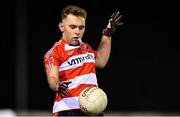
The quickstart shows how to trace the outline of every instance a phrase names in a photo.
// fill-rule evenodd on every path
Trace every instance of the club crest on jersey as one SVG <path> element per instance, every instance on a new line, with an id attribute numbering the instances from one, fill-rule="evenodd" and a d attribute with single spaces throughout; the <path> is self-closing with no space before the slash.
<path id="1" fill-rule="evenodd" d="M 84 45 L 83 48 L 86 52 L 88 50 L 88 46 L 86 45 Z"/>

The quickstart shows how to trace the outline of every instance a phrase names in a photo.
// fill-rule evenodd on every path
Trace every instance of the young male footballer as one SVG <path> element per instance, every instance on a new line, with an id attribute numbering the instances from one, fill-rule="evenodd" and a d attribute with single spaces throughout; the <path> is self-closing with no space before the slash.
<path id="1" fill-rule="evenodd" d="M 90 45 L 82 41 L 86 26 L 86 19 L 87 13 L 84 8 L 82 8 L 73 5 L 69 5 L 62 9 L 61 16 L 61 20 L 58 25 L 61 32 L 62 32 L 62 36 L 57 43 L 56 41 L 50 50 L 44 55 L 44 62 L 47 78 L 48 83 L 51 89 L 56 92 L 56 94 L 52 111 L 54 117 L 61 116 L 86 116 L 86 114 L 82 112 L 79 106 L 78 101 L 78 97 L 81 91 L 87 87 L 92 86 L 98 86 L 96 74 L 96 67 L 101 68 L 105 67 L 109 59 L 111 48 L 112 35 L 116 30 L 117 27 L 123 25 L 122 16 L 119 11 L 113 13 L 111 17 L 108 22 L 107 26 L 103 29 L 102 33 L 102 37 L 99 45 L 96 51 L 92 49 Z M 104 114 L 100 114 L 101 117 Z"/>

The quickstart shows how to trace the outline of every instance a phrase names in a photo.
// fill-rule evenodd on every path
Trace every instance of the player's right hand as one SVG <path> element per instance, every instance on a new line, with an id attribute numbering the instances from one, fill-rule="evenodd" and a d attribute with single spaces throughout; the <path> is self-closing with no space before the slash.
<path id="1" fill-rule="evenodd" d="M 56 85 L 56 90 L 62 97 L 62 98 L 66 96 L 67 95 L 68 87 L 68 85 L 72 82 L 70 81 L 66 82 L 57 82 Z"/>

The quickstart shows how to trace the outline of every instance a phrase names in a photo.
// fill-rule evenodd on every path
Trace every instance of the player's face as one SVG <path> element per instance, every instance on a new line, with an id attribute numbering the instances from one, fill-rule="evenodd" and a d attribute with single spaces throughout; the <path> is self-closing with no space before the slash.
<path id="1" fill-rule="evenodd" d="M 81 17 L 79 17 L 75 16 L 71 14 L 67 16 L 67 18 L 62 21 L 59 25 L 59 27 L 63 34 L 63 38 L 66 39 L 67 43 L 70 45 L 79 45 L 80 43 L 79 37 L 81 39 L 83 36 L 85 29 L 85 18 Z"/>

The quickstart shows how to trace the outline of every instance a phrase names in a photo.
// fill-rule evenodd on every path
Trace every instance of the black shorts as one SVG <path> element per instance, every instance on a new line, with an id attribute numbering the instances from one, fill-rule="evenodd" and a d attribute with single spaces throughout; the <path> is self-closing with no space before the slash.
<path id="1" fill-rule="evenodd" d="M 82 111 L 78 109 L 79 110 L 71 110 L 58 112 L 53 114 L 54 117 L 58 117 L 67 116 L 90 116 L 88 115 L 87 115 Z M 98 116 L 103 116 L 103 114 L 98 114 L 100 115 L 95 115 Z"/>

